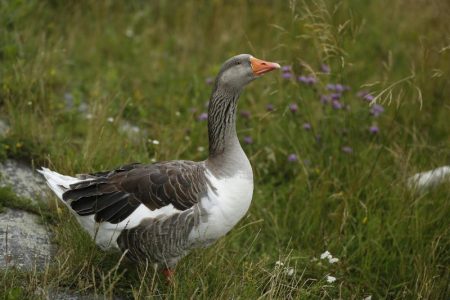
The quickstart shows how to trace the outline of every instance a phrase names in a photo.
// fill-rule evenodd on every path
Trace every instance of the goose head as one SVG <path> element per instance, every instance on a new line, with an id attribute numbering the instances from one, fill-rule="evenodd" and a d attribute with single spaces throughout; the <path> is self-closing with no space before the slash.
<path id="1" fill-rule="evenodd" d="M 231 90 L 237 92 L 243 89 L 247 84 L 266 73 L 280 68 L 279 64 L 258 59 L 248 54 L 240 54 L 229 59 L 224 63 L 216 79 L 216 87 L 219 89 Z"/>

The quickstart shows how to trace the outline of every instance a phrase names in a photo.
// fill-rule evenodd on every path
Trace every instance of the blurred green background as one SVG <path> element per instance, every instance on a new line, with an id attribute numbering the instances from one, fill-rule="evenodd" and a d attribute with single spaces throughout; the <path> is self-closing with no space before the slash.
<path id="1" fill-rule="evenodd" d="M 125 163 L 177 159 L 203 160 L 207 157 L 206 122 L 202 119 L 211 90 L 210 82 L 226 59 L 241 52 L 284 65 L 283 72 L 268 74 L 246 88 L 239 102 L 238 134 L 254 168 L 255 182 L 254 200 L 248 214 L 229 235 L 208 249 L 195 251 L 178 265 L 175 286 L 167 286 L 150 272 L 131 266 L 114 267 L 120 257 L 97 250 L 66 211 L 60 212 L 51 198 L 47 210 L 59 248 L 56 259 L 59 263 L 44 274 L 10 273 L 1 275 L 0 292 L 5 294 L 18 285 L 29 298 L 38 286 L 44 290 L 61 287 L 79 291 L 132 298 L 143 297 L 225 299 L 289 298 L 400 299 L 444 299 L 449 296 L 450 188 L 448 183 L 421 194 L 410 193 L 404 181 L 415 173 L 450 163 L 450 1 L 392 1 L 223 1 L 18 1 L 0 1 L 0 113 L 12 130 L 1 140 L 0 156 L 25 160 L 36 166 L 45 165 L 67 175 L 113 168 Z M 332 264 L 319 256 L 327 250 L 340 261 Z M 337 277 L 331 284 L 328 276 Z"/>

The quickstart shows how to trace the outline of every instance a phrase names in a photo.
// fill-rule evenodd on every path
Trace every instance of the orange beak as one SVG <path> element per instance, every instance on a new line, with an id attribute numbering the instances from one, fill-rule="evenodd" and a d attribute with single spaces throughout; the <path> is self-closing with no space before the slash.
<path id="1" fill-rule="evenodd" d="M 250 59 L 251 65 L 254 75 L 259 76 L 263 74 L 271 71 L 275 69 L 279 69 L 280 67 L 279 63 L 270 62 L 251 57 Z"/>

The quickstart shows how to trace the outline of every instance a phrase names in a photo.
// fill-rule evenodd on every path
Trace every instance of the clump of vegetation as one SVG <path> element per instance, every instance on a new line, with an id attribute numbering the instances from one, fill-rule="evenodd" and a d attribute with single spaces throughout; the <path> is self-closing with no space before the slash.
<path id="1" fill-rule="evenodd" d="M 8 186 L 3 186 L 5 187 L 0 187 L 0 213 L 5 211 L 6 208 L 13 208 L 22 210 L 37 214 L 41 216 L 45 222 L 52 223 L 54 219 L 53 213 L 49 211 L 48 205 L 42 201 L 33 201 L 27 198 L 19 196 L 14 192 L 12 188 Z"/>
<path id="2" fill-rule="evenodd" d="M 150 266 L 129 266 L 119 255 L 100 252 L 65 209 L 46 208 L 53 216 L 55 240 L 59 248 L 54 264 L 44 273 L 30 274 L 3 272 L 0 278 L 0 294 L 43 298 L 52 290 L 63 289 L 107 296 L 118 295 L 131 298 L 158 297 L 223 299 L 239 297 L 245 299 L 270 298 L 413 298 L 440 299 L 448 294 L 449 264 L 449 186 L 445 185 L 420 195 L 411 194 L 404 182 L 413 173 L 447 164 L 450 160 L 450 130 L 448 123 L 450 91 L 449 20 L 450 5 L 441 1 L 428 3 L 405 1 L 275 1 L 266 3 L 249 1 L 213 1 L 200 5 L 193 1 L 155 3 L 79 1 L 72 2 L 38 1 L 9 1 L 0 3 L 0 111 L 8 120 L 12 130 L 0 146 L 0 156 L 19 157 L 71 174 L 109 169 L 128 162 L 179 159 L 201 160 L 207 156 L 206 109 L 212 79 L 225 59 L 239 53 L 246 53 L 283 64 L 283 71 L 248 87 L 239 102 L 238 133 L 252 164 L 256 181 L 252 206 L 247 216 L 230 234 L 210 248 L 193 252 L 178 265 L 175 284 L 167 287 Z"/>

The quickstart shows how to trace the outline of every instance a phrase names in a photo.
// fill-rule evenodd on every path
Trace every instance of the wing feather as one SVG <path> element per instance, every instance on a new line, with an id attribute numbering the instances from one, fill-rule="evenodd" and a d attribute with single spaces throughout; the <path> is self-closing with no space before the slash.
<path id="1" fill-rule="evenodd" d="M 179 210 L 185 210 L 197 203 L 206 189 L 207 179 L 206 181 L 204 164 L 187 161 L 167 161 L 148 165 L 134 164 L 123 166 L 112 171 L 101 172 L 90 174 L 78 175 L 86 179 L 71 186 L 62 196 L 65 201 L 73 200 L 70 205 L 74 211 L 81 215 L 95 215 L 95 220 L 99 222 L 105 221 L 116 224 L 122 221 L 132 214 L 141 203 L 151 210 L 155 210 L 170 205 Z"/>

